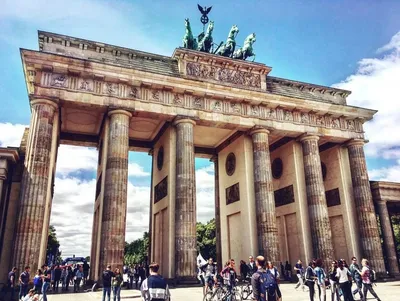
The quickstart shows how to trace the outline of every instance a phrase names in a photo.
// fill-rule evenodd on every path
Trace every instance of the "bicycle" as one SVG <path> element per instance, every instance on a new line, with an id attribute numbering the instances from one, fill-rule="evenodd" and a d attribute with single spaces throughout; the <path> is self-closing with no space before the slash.
<path id="1" fill-rule="evenodd" d="M 251 284 L 250 279 L 247 279 L 243 280 L 243 285 L 241 287 L 241 296 L 242 300 L 246 300 L 251 297 L 252 293 L 252 288 Z"/>

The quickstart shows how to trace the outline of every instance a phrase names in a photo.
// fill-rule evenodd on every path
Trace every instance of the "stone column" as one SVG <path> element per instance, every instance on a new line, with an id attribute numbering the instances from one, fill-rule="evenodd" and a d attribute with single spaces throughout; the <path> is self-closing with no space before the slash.
<path id="1" fill-rule="evenodd" d="M 102 224 L 100 252 L 100 271 L 106 268 L 110 264 L 113 270 L 117 267 L 122 268 L 124 255 L 126 223 L 127 201 L 128 167 L 129 139 L 129 125 L 132 114 L 123 110 L 114 110 L 109 112 L 109 123 L 105 178 L 102 218 Z"/>
<path id="2" fill-rule="evenodd" d="M 195 279 L 196 260 L 197 256 L 196 243 L 196 196 L 195 173 L 195 161 L 193 135 L 195 123 L 192 119 L 178 119 L 173 123 L 176 127 L 176 193 L 175 216 L 175 276 L 179 282 L 191 281 Z"/>
<path id="3" fill-rule="evenodd" d="M 334 256 L 332 241 L 332 236 L 329 217 L 322 174 L 321 162 L 320 158 L 318 142 L 319 138 L 318 136 L 305 134 L 299 139 L 302 144 L 304 167 L 309 218 L 313 248 L 313 256 L 316 258 L 321 258 L 325 263 L 325 267 L 330 267 L 330 262 Z"/>
<path id="4" fill-rule="evenodd" d="M 25 159 L 23 177 L 21 185 L 19 213 L 16 228 L 16 234 L 14 246 L 14 258 L 13 262 L 20 272 L 23 270 L 24 265 L 30 265 L 32 271 L 35 271 L 44 262 L 39 262 L 40 258 L 40 249 L 44 248 L 41 244 L 43 232 L 43 228 L 49 226 L 45 221 L 46 203 L 47 195 L 49 192 L 48 185 L 51 180 L 50 175 L 50 169 L 51 161 L 54 156 L 51 152 L 52 148 L 53 140 L 57 138 L 57 134 L 52 129 L 58 125 L 55 123 L 58 119 L 58 105 L 52 101 L 43 99 L 31 100 L 31 105 L 32 111 L 26 155 Z"/>
<path id="5" fill-rule="evenodd" d="M 359 139 L 355 139 L 347 143 L 352 181 L 355 205 L 356 209 L 363 257 L 367 258 L 375 271 L 381 273 L 385 272 L 385 268 L 381 244 L 377 221 L 373 203 L 365 158 L 364 149 L 363 151 L 364 140 Z"/>
<path id="6" fill-rule="evenodd" d="M 384 200 L 379 200 L 376 207 L 378 212 L 383 238 L 383 245 L 385 252 L 388 264 L 388 270 L 391 275 L 399 276 L 399 270 L 397 258 L 396 253 L 396 249 L 392 229 L 390 218 L 387 207 L 387 202 Z"/>
<path id="7" fill-rule="evenodd" d="M 4 158 L 0 157 L 0 213 L 2 212 L 1 209 L 3 206 L 3 201 L 5 204 L 6 200 L 6 197 L 3 198 L 3 191 L 4 183 L 5 183 L 7 179 L 8 169 L 8 162 L 6 158 Z"/>
<path id="8" fill-rule="evenodd" d="M 276 265 L 279 263 L 278 237 L 278 233 L 276 221 L 275 203 L 273 186 L 268 137 L 269 131 L 264 128 L 255 128 L 249 133 L 252 137 L 253 147 L 253 163 L 254 183 L 256 207 L 257 228 L 258 242 L 258 254 L 262 254 Z"/>
<path id="9" fill-rule="evenodd" d="M 220 222 L 221 224 L 220 217 L 220 205 L 219 184 L 219 172 L 218 155 L 215 155 L 217 156 L 213 156 L 210 160 L 214 163 L 214 176 L 215 204 L 215 214 L 216 236 L 216 260 L 218 268 L 218 270 L 221 270 L 223 266 L 222 262 L 221 243 L 221 228 Z"/>

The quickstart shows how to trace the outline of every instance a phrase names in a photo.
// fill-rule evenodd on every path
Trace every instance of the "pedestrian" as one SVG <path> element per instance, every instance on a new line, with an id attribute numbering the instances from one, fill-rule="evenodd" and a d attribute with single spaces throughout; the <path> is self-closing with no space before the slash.
<path id="1" fill-rule="evenodd" d="M 56 265 L 54 269 L 54 277 L 53 290 L 57 293 L 58 291 L 59 285 L 60 279 L 61 281 L 61 276 L 62 270 L 61 270 L 59 265 Z"/>
<path id="2" fill-rule="evenodd" d="M 351 293 L 354 295 L 358 293 L 359 293 L 360 299 L 361 300 L 363 300 L 364 299 L 362 291 L 362 280 L 361 276 L 360 271 L 361 270 L 357 262 L 357 258 L 356 257 L 352 257 L 352 262 L 349 268 L 352 278 L 354 281 L 356 285 L 356 289 Z"/>
<path id="3" fill-rule="evenodd" d="M 279 286 L 279 276 L 280 276 L 278 271 L 276 267 L 274 267 L 272 262 L 270 261 L 268 261 L 267 264 L 267 268 L 269 271 L 273 276 L 275 278 L 276 284 L 277 301 L 279 301 L 282 299 L 282 295 Z"/>
<path id="4" fill-rule="evenodd" d="M 30 267 L 26 265 L 24 270 L 20 275 L 19 280 L 20 288 L 19 299 L 21 299 L 27 295 L 28 291 L 28 286 L 30 278 Z"/>
<path id="5" fill-rule="evenodd" d="M 36 274 L 33 280 L 33 282 L 36 294 L 40 294 L 41 292 L 42 287 L 43 283 L 43 273 L 41 269 L 38 269 Z"/>
<path id="6" fill-rule="evenodd" d="M 139 285 L 138 287 L 139 279 L 139 265 L 137 264 L 136 263 L 134 271 L 135 285 L 136 289 L 139 289 L 140 287 Z"/>
<path id="7" fill-rule="evenodd" d="M 331 301 L 335 301 L 335 295 L 336 297 L 336 301 L 340 301 L 340 297 L 338 283 L 338 279 L 336 275 L 337 271 L 337 263 L 334 259 L 334 261 L 332 261 L 330 270 L 329 271 L 329 278 L 331 293 Z"/>
<path id="8" fill-rule="evenodd" d="M 317 278 L 317 277 L 314 270 L 316 266 L 315 263 L 314 259 L 313 261 L 309 262 L 307 269 L 306 267 L 305 278 L 305 283 L 309 288 L 309 293 L 310 301 L 312 301 L 314 300 L 315 288 L 315 282 Z"/>
<path id="9" fill-rule="evenodd" d="M 287 261 L 286 260 L 285 267 L 285 277 L 286 275 L 285 280 L 287 281 L 291 281 L 291 272 L 292 268 L 290 263 Z"/>
<path id="10" fill-rule="evenodd" d="M 114 275 L 112 271 L 111 270 L 111 265 L 108 265 L 106 270 L 102 272 L 104 273 L 102 274 L 103 288 L 103 294 L 102 301 L 105 301 L 106 295 L 108 295 L 108 301 L 110 301 L 111 291 L 111 285 L 112 277 L 114 277 Z"/>
<path id="11" fill-rule="evenodd" d="M 352 295 L 351 288 L 351 274 L 347 267 L 344 267 L 345 263 L 342 259 L 338 261 L 338 266 L 336 275 L 337 279 L 338 277 L 339 287 L 343 293 L 344 301 L 352 301 L 354 300 Z"/>
<path id="12" fill-rule="evenodd" d="M 168 286 L 166 282 L 162 276 L 158 274 L 159 266 L 157 263 L 151 263 L 149 267 L 149 274 L 150 274 L 148 278 L 144 280 L 141 286 L 141 294 L 144 300 L 144 301 L 157 300 L 161 301 L 162 300 L 170 300 L 170 294 Z"/>
<path id="13" fill-rule="evenodd" d="M 68 291 L 69 287 L 70 284 L 74 277 L 73 271 L 71 266 L 68 266 L 67 271 L 67 277 L 65 290 Z"/>
<path id="14" fill-rule="evenodd" d="M 253 294 L 253 300 L 260 301 L 275 301 L 277 300 L 276 296 L 277 290 L 276 291 L 277 285 L 276 278 L 274 277 L 269 269 L 265 270 L 265 258 L 262 256 L 257 256 L 256 261 L 257 271 L 253 274 L 251 278 L 251 282 Z"/>
<path id="15" fill-rule="evenodd" d="M 24 301 L 34 301 L 38 300 L 38 295 L 35 295 L 35 289 L 30 289 L 26 296 L 21 300 Z"/>
<path id="16" fill-rule="evenodd" d="M 112 282 L 113 300 L 116 301 L 120 301 L 120 297 L 121 287 L 123 284 L 123 277 L 121 273 L 119 268 L 116 268 L 114 271 L 114 277 L 112 278 Z"/>
<path id="17" fill-rule="evenodd" d="M 68 272 L 66 267 L 65 266 L 62 268 L 61 275 L 61 279 L 60 279 L 62 283 L 62 291 L 65 291 L 66 287 L 66 285 L 68 277 Z"/>
<path id="18" fill-rule="evenodd" d="M 15 291 L 16 277 L 17 268 L 15 267 L 13 267 L 11 271 L 8 274 L 8 286 L 11 296 L 10 295 L 10 300 L 14 300 Z"/>
<path id="19" fill-rule="evenodd" d="M 303 270 L 302 261 L 299 259 L 296 264 L 295 263 L 294 269 L 298 278 L 298 282 L 295 287 L 295 289 L 297 289 L 300 285 L 303 291 L 305 290 L 303 278 Z"/>
<path id="20" fill-rule="evenodd" d="M 252 255 L 249 256 L 248 271 L 248 276 L 250 277 L 257 271 L 257 267 L 253 257 Z"/>
<path id="21" fill-rule="evenodd" d="M 246 277 L 247 279 L 249 273 L 249 269 L 247 265 L 244 260 L 241 260 L 240 263 L 240 272 L 242 281 L 246 280 Z"/>
<path id="22" fill-rule="evenodd" d="M 133 289 L 134 275 L 134 267 L 135 266 L 131 265 L 128 272 L 128 279 L 129 289 Z"/>
<path id="23" fill-rule="evenodd" d="M 86 261 L 83 264 L 83 274 L 84 274 L 83 279 L 83 283 L 85 286 L 88 278 L 90 266 Z"/>
<path id="24" fill-rule="evenodd" d="M 280 266 L 281 274 L 282 279 L 285 280 L 286 279 L 285 274 L 285 270 L 284 266 L 282 262 L 280 262 Z"/>
<path id="25" fill-rule="evenodd" d="M 373 289 L 371 279 L 373 271 L 370 269 L 368 260 L 364 258 L 361 263 L 362 263 L 362 269 L 360 273 L 362 278 L 364 300 L 367 300 L 367 295 L 368 291 L 378 300 L 376 301 L 381 301 Z"/>
<path id="26" fill-rule="evenodd" d="M 142 284 L 146 277 L 146 272 L 143 264 L 142 263 L 139 267 L 140 284 L 140 286 L 141 288 Z"/>
<path id="27" fill-rule="evenodd" d="M 81 282 L 84 277 L 83 267 L 79 265 L 78 264 L 78 268 L 75 274 L 75 279 L 74 292 L 79 292 Z"/>
<path id="28" fill-rule="evenodd" d="M 323 262 L 320 258 L 316 260 L 316 266 L 314 270 L 317 278 L 316 280 L 319 294 L 319 300 L 322 301 L 326 301 L 326 288 L 325 281 L 327 278 L 326 274 L 323 268 L 322 267 Z M 322 296 L 322 300 L 321 298 Z"/>
<path id="29" fill-rule="evenodd" d="M 51 269 L 46 265 L 42 266 L 44 267 L 43 276 L 42 275 L 43 280 L 42 289 L 43 301 L 47 301 L 47 292 L 50 286 L 51 282 Z"/>

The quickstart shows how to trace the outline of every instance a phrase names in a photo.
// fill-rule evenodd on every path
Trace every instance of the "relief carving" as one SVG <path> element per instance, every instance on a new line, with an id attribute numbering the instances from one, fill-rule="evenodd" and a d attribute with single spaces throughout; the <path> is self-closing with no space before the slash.
<path id="1" fill-rule="evenodd" d="M 201 64 L 192 62 L 188 62 L 186 66 L 186 71 L 188 76 L 198 77 L 199 78 L 215 80 L 253 88 L 261 88 L 261 75 L 237 70 L 228 69 L 223 67 L 218 67 Z"/>
<path id="2" fill-rule="evenodd" d="M 116 94 L 117 90 L 114 84 L 112 83 L 106 83 L 105 87 L 106 91 L 106 93 L 111 94 Z"/>
<path id="3" fill-rule="evenodd" d="M 241 108 L 239 104 L 235 103 L 231 103 L 231 108 L 232 112 L 237 113 L 241 113 Z"/>
<path id="4" fill-rule="evenodd" d="M 324 116 L 317 116 L 316 121 L 316 125 L 322 126 L 326 125 L 325 124 Z"/>
<path id="5" fill-rule="evenodd" d="M 259 115 L 259 110 L 258 106 L 252 105 L 251 108 L 251 114 L 257 116 Z"/>
<path id="6" fill-rule="evenodd" d="M 355 130 L 354 121 L 352 120 L 347 120 L 347 128 L 350 130 Z"/>
<path id="7" fill-rule="evenodd" d="M 167 175 L 166 177 L 154 187 L 154 203 L 156 203 L 168 195 L 168 176 Z"/>
<path id="8" fill-rule="evenodd" d="M 239 183 L 237 183 L 227 188 L 226 189 L 226 205 L 227 205 L 231 204 L 240 200 L 240 196 Z"/>
<path id="9" fill-rule="evenodd" d="M 292 112 L 288 111 L 284 111 L 284 120 L 287 121 L 293 121 L 293 117 Z"/>
<path id="10" fill-rule="evenodd" d="M 194 106 L 194 107 L 198 108 L 202 108 L 203 106 L 203 100 L 204 102 L 203 98 L 199 97 L 195 97 L 194 100 L 193 104 Z"/>
<path id="11" fill-rule="evenodd" d="M 160 100 L 160 91 L 158 90 L 152 90 L 152 99 L 158 101 Z"/>
<path id="12" fill-rule="evenodd" d="M 267 118 L 271 118 L 276 119 L 277 113 L 276 115 L 276 110 L 274 109 L 267 108 L 266 111 L 266 116 Z"/>
<path id="13" fill-rule="evenodd" d="M 332 128 L 340 128 L 340 123 L 339 119 L 336 118 L 332 120 L 331 125 Z"/>
<path id="14" fill-rule="evenodd" d="M 87 91 L 91 90 L 90 87 L 89 82 L 85 80 L 84 79 L 81 83 L 80 88 L 78 89 Z"/>
<path id="15" fill-rule="evenodd" d="M 67 78 L 66 77 L 65 75 L 61 75 L 55 78 L 53 83 L 52 86 L 59 87 L 64 87 L 66 83 Z"/>
<path id="16" fill-rule="evenodd" d="M 307 113 L 301 113 L 301 122 L 304 123 L 309 123 L 310 119 L 309 121 L 309 117 Z"/>
<path id="17" fill-rule="evenodd" d="M 215 101 L 215 102 L 212 108 L 213 111 L 222 111 L 222 106 L 221 101 Z"/>
<path id="18" fill-rule="evenodd" d="M 131 89 L 129 95 L 129 96 L 134 98 L 138 98 L 138 89 L 135 87 L 131 87 Z"/>

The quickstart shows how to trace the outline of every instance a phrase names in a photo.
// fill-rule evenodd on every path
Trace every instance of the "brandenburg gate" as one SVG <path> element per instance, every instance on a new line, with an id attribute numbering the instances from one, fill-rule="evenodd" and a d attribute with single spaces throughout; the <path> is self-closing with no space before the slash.
<path id="1" fill-rule="evenodd" d="M 264 254 L 272 262 L 288 261 L 294 264 L 300 257 L 305 263 L 313 258 L 323 258 L 326 263 L 334 258 L 367 257 L 377 273 L 386 271 L 378 224 L 365 161 L 363 123 L 373 118 L 376 111 L 347 105 L 346 101 L 349 91 L 270 76 L 271 66 L 185 48 L 177 48 L 171 57 L 163 56 L 52 33 L 39 31 L 39 51 L 20 49 L 31 110 L 31 121 L 19 149 L 0 148 L 0 159 L 13 173 L 8 173 L 8 192 L 3 199 L 8 204 L 5 210 L 1 262 L 9 264 L 4 270 L 16 265 L 20 272 L 27 263 L 35 271 L 45 260 L 58 146 L 64 144 L 96 147 L 98 151 L 97 185 L 95 194 L 91 258 L 91 278 L 97 280 L 106 265 L 123 266 L 127 205 L 128 151 L 144 151 L 152 155 L 150 226 L 151 247 L 149 260 L 160 262 L 162 274 L 167 278 L 183 281 L 194 279 L 196 263 L 196 208 L 195 157 L 209 158 L 215 165 L 215 213 L 217 229 L 217 260 L 219 264 L 233 258 L 238 261 L 250 255 Z M 384 251 L 388 259 L 386 265 L 393 275 L 399 272 L 390 224 L 383 222 Z M 378 212 L 382 222 L 389 218 L 386 203 Z"/>

